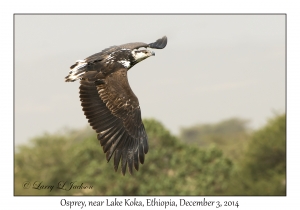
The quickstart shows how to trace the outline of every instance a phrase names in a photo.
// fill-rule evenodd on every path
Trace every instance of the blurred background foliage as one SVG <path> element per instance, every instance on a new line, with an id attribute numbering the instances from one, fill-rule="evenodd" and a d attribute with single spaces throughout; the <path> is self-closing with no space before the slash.
<path id="1" fill-rule="evenodd" d="M 247 125 L 248 121 L 236 118 L 229 119 L 215 124 L 205 124 L 182 129 L 179 137 L 172 135 L 161 123 L 154 119 L 145 119 L 144 123 L 149 139 L 149 152 L 146 156 L 145 163 L 131 175 L 127 172 L 123 177 L 120 171 L 114 172 L 112 161 L 108 163 L 93 130 L 88 126 L 80 130 L 69 130 L 53 134 L 46 134 L 33 138 L 29 144 L 17 146 L 15 150 L 15 156 L 14 161 L 15 195 L 286 195 L 286 114 L 275 115 L 264 127 L 254 131 L 250 130 Z M 66 189 L 70 186 L 70 182 L 75 182 L 75 185 L 92 186 L 92 189 L 73 189 L 69 190 L 58 189 L 58 183 L 66 182 Z M 34 181 L 41 182 L 40 186 L 54 185 L 54 189 L 33 189 Z M 23 187 L 25 182 L 30 182 L 28 190 Z"/>

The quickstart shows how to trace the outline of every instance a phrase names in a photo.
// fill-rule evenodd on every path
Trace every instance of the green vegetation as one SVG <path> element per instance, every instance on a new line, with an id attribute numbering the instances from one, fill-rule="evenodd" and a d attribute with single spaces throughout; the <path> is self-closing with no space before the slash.
<path id="1" fill-rule="evenodd" d="M 250 131 L 247 126 L 248 121 L 236 118 L 225 120 L 215 124 L 206 124 L 198 125 L 188 128 L 182 128 L 180 138 L 182 141 L 196 145 L 202 148 L 207 148 L 211 146 L 211 145 L 215 145 L 218 149 L 222 150 L 225 156 L 233 160 L 237 159 L 242 155 L 248 139 L 250 135 L 249 136 Z"/>
<path id="2" fill-rule="evenodd" d="M 145 125 L 149 139 L 149 152 L 146 156 L 145 163 L 132 176 L 128 173 L 123 177 L 120 171 L 114 172 L 112 162 L 107 163 L 103 152 L 94 132 L 88 127 L 78 131 L 73 130 L 58 134 L 46 134 L 32 139 L 29 145 L 23 145 L 16 148 L 15 161 L 15 195 L 285 195 L 286 141 L 286 126 L 285 115 L 274 117 L 264 128 L 251 133 L 246 127 L 246 120 L 232 119 L 213 125 L 205 125 L 184 129 L 179 138 L 174 136 L 160 123 L 153 119 L 144 120 Z M 69 190 L 72 181 L 74 183 L 73 188 Z M 81 185 L 80 189 L 73 189 Z M 53 189 L 49 188 L 53 185 Z"/>
<path id="3" fill-rule="evenodd" d="M 249 143 L 241 160 L 237 162 L 237 169 L 234 174 L 231 183 L 232 187 L 229 192 L 238 195 L 286 195 L 286 117 L 284 114 L 273 119 L 271 119 L 267 125 L 253 134 Z"/>

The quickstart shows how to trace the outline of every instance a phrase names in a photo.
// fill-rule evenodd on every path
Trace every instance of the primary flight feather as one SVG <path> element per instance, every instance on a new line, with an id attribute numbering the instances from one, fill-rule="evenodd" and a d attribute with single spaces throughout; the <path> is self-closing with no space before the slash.
<path id="1" fill-rule="evenodd" d="M 98 133 L 97 136 L 106 156 L 108 162 L 114 154 L 114 168 L 116 172 L 121 161 L 121 172 L 125 176 L 127 166 L 131 175 L 134 167 L 137 171 L 139 168 L 139 163 L 144 164 L 145 155 L 148 151 L 148 139 L 141 117 L 141 111 L 138 99 L 132 91 L 128 82 L 127 71 L 136 64 L 149 57 L 156 54 L 147 48 L 162 49 L 167 45 L 167 37 L 165 36 L 153 43 L 148 44 L 140 42 L 131 43 L 110 47 L 83 60 L 78 60 L 75 64 L 70 67 L 69 75 L 65 77 L 65 82 L 72 82 L 80 79 L 80 101 L 85 115 L 93 129 Z"/>

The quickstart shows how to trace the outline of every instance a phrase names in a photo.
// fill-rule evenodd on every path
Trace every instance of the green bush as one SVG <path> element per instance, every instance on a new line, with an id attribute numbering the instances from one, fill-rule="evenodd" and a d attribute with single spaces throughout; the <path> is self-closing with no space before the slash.
<path id="1" fill-rule="evenodd" d="M 202 148 L 208 148 L 212 145 L 214 145 L 219 149 L 223 151 L 224 155 L 234 161 L 239 159 L 243 155 L 243 151 L 249 137 L 250 130 L 247 125 L 249 120 L 245 120 L 237 118 L 232 118 L 213 124 L 203 124 L 197 125 L 187 128 L 181 129 L 180 138 L 183 142 L 192 144 L 197 145 Z"/>
<path id="2" fill-rule="evenodd" d="M 236 170 L 232 178 L 232 187 L 229 193 L 240 195 L 286 195 L 286 114 L 277 116 L 269 121 L 267 125 L 253 134 L 246 149 L 244 156 L 237 164 Z"/>
<path id="3" fill-rule="evenodd" d="M 123 177 L 120 171 L 114 172 L 112 161 L 107 163 L 104 154 L 95 134 L 88 136 L 81 140 L 75 137 L 79 135 L 75 132 L 62 135 L 46 135 L 35 138 L 31 142 L 32 146 L 22 146 L 18 148 L 15 157 L 15 195 L 210 195 L 223 194 L 226 190 L 228 186 L 227 181 L 230 176 L 232 165 L 231 161 L 223 156 L 222 151 L 215 147 L 211 147 L 204 150 L 194 146 L 186 144 L 180 141 L 167 130 L 156 120 L 151 119 L 143 121 L 149 138 L 149 151 L 146 156 L 145 163 L 132 176 L 128 173 Z M 93 189 L 75 190 L 73 189 L 69 191 L 55 188 L 57 184 L 61 182 L 73 182 L 78 184 L 91 185 Z M 32 184 L 36 181 L 43 182 L 44 185 L 55 185 L 53 191 L 47 190 L 27 189 L 23 189 L 23 183 L 28 181 Z"/>

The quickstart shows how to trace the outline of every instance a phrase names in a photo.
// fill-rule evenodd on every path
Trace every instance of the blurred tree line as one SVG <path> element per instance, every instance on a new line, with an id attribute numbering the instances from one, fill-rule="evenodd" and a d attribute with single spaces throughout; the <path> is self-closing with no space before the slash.
<path id="1" fill-rule="evenodd" d="M 180 139 L 185 142 L 193 144 L 198 146 L 202 148 L 207 148 L 212 145 L 214 145 L 223 152 L 225 156 L 233 160 L 238 159 L 243 153 L 244 148 L 249 137 L 251 132 L 248 126 L 249 121 L 236 118 L 225 120 L 218 123 L 212 124 L 207 124 L 197 125 L 187 128 L 181 129 Z"/>
<path id="2" fill-rule="evenodd" d="M 234 118 L 216 124 L 200 125 L 183 129 L 179 137 L 174 136 L 159 122 L 153 119 L 144 120 L 145 127 L 149 138 L 149 152 L 146 156 L 145 163 L 132 175 L 128 173 L 122 177 L 120 170 L 116 173 L 113 168 L 113 161 L 107 163 L 105 156 L 93 130 L 88 127 L 81 130 L 70 130 L 63 133 L 45 134 L 32 139 L 28 145 L 18 146 L 15 151 L 14 190 L 15 195 L 286 195 L 286 119 L 285 114 L 276 116 L 269 121 L 267 125 L 256 131 L 250 131 L 247 127 L 247 121 Z M 68 190 L 72 182 L 79 187 Z M 48 187 L 53 185 L 52 190 Z"/>

